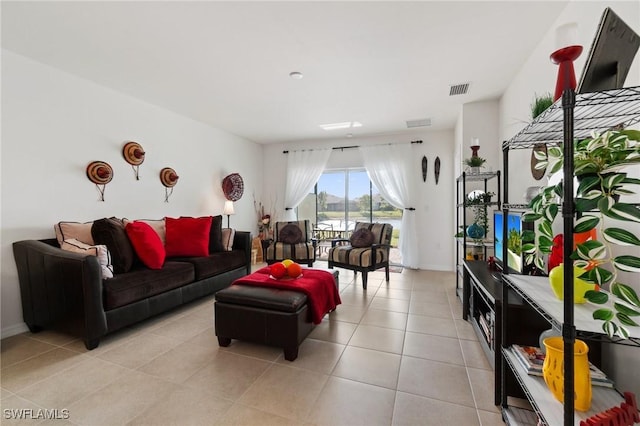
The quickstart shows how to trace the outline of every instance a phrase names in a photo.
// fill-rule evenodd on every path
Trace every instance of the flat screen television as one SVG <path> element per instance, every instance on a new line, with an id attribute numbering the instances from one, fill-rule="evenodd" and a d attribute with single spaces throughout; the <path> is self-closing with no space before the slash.
<path id="1" fill-rule="evenodd" d="M 522 251 L 522 240 L 521 235 L 523 230 L 533 229 L 533 222 L 523 222 L 522 214 L 518 212 L 509 212 L 505 218 L 503 211 L 497 210 L 493 214 L 494 244 L 494 256 L 497 266 L 503 271 L 505 267 L 504 254 L 504 247 L 507 246 L 506 254 L 507 260 L 506 265 L 509 269 L 509 273 L 528 274 L 532 268 L 524 265 L 524 257 Z M 504 233 L 506 225 L 506 234 Z"/>
<path id="2" fill-rule="evenodd" d="M 589 52 L 576 93 L 585 93 L 622 88 L 627 75 L 640 45 L 640 36 L 608 7 L 604 11 L 593 42 Z"/>

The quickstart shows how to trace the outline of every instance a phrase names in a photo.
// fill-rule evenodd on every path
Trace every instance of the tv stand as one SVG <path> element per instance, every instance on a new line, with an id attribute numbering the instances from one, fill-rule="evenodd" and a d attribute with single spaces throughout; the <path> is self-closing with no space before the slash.
<path id="1" fill-rule="evenodd" d="M 500 349 L 502 340 L 502 315 L 503 311 L 502 294 L 502 272 L 490 270 L 486 261 L 463 261 L 463 301 L 463 319 L 470 322 L 477 336 L 484 353 L 494 371 L 494 404 L 499 405 L 501 401 L 501 366 L 502 358 Z M 540 332 L 548 328 L 548 323 L 516 294 L 512 292 L 509 295 L 509 303 L 510 333 L 515 331 L 529 340 L 531 345 L 537 341 Z M 509 386 L 514 387 L 515 383 Z"/>

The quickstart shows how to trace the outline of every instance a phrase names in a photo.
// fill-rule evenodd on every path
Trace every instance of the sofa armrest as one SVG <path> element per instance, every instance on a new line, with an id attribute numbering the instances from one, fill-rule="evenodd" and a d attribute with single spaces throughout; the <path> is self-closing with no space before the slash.
<path id="1" fill-rule="evenodd" d="M 247 275 L 251 273 L 251 250 L 252 248 L 251 239 L 252 241 L 250 232 L 244 231 L 236 231 L 233 243 L 233 248 L 236 249 L 243 250 L 245 254 L 245 258 L 247 271 Z"/>
<path id="2" fill-rule="evenodd" d="M 22 302 L 24 321 L 32 331 L 36 331 L 58 319 L 79 313 L 83 315 L 85 331 L 85 342 L 95 341 L 107 332 L 107 324 L 103 304 L 103 290 L 101 270 L 96 257 L 66 251 L 40 240 L 26 240 L 13 243 L 14 258 L 17 266 Z"/>

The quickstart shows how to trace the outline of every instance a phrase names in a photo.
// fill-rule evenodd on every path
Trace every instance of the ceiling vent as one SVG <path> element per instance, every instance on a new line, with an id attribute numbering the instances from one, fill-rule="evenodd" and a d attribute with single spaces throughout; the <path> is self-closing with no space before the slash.
<path id="1" fill-rule="evenodd" d="M 430 126 L 431 126 L 431 120 L 430 118 L 426 118 L 424 119 L 414 120 L 410 120 L 406 121 L 407 128 L 425 127 Z"/>
<path id="2" fill-rule="evenodd" d="M 461 84 L 451 85 L 450 87 L 450 91 L 449 95 L 451 96 L 458 95 L 462 95 L 467 93 L 469 87 L 469 83 L 463 83 Z"/>

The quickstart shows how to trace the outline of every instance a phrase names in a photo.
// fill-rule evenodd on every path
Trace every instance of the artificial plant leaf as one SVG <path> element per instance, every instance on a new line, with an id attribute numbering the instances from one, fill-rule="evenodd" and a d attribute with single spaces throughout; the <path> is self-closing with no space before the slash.
<path id="1" fill-rule="evenodd" d="M 640 316 L 640 307 L 636 309 L 626 304 L 619 302 L 615 302 L 614 307 L 620 312 L 628 316 Z"/>
<path id="2" fill-rule="evenodd" d="M 574 229 L 574 233 L 580 233 L 589 231 L 595 228 L 598 224 L 600 220 L 597 216 L 584 215 L 575 222 Z"/>
<path id="3" fill-rule="evenodd" d="M 552 227 L 551 222 L 545 219 L 545 220 L 541 221 L 538 226 L 538 230 L 540 235 L 540 237 L 538 238 L 545 237 L 550 241 L 553 237 L 553 231 Z"/>
<path id="4" fill-rule="evenodd" d="M 615 203 L 615 201 L 610 197 L 602 197 L 598 200 L 598 204 L 597 207 L 599 211 L 606 215 L 608 215 L 609 212 L 611 208 Z"/>
<path id="5" fill-rule="evenodd" d="M 598 176 L 583 176 L 578 186 L 577 193 L 580 194 L 585 194 L 591 190 L 599 187 L 600 180 Z"/>
<path id="6" fill-rule="evenodd" d="M 613 274 L 609 271 L 601 267 L 597 266 L 588 271 L 581 276 L 585 277 L 583 279 L 592 283 L 596 283 L 602 287 L 605 284 L 609 282 L 613 278 Z"/>
<path id="7" fill-rule="evenodd" d="M 545 160 L 538 160 L 538 162 L 534 165 L 534 169 L 537 170 L 543 170 L 547 168 L 548 164 L 549 163 Z"/>
<path id="8" fill-rule="evenodd" d="M 523 244 L 522 249 L 523 252 L 526 253 L 535 253 L 536 249 L 536 248 L 535 244 L 531 243 L 526 243 L 528 244 Z"/>
<path id="9" fill-rule="evenodd" d="M 538 240 L 538 246 L 539 250 L 543 253 L 549 254 L 553 245 L 553 243 L 551 239 L 545 236 L 541 235 Z"/>
<path id="10" fill-rule="evenodd" d="M 602 327 L 603 331 L 607 334 L 609 338 L 613 338 L 618 328 L 616 324 L 608 320 L 603 323 Z M 595 311 L 594 314 L 594 319 L 600 319 L 595 317 Z"/>
<path id="11" fill-rule="evenodd" d="M 598 320 L 609 321 L 613 319 L 614 318 L 614 314 L 612 310 L 607 308 L 600 308 L 602 309 L 598 309 L 593 312 L 593 318 Z"/>
<path id="12" fill-rule="evenodd" d="M 545 208 L 543 212 L 544 216 L 548 221 L 553 222 L 558 212 L 558 205 L 556 204 L 550 204 Z"/>
<path id="13" fill-rule="evenodd" d="M 534 242 L 535 240 L 535 232 L 531 230 L 524 230 L 521 234 L 521 238 L 523 242 Z"/>
<path id="14" fill-rule="evenodd" d="M 571 259 L 574 260 L 574 266 L 580 268 L 584 269 L 588 267 L 589 265 L 589 261 L 580 259 L 578 258 L 577 251 L 574 251 L 571 256 Z"/>
<path id="15" fill-rule="evenodd" d="M 563 197 L 564 186 L 562 181 L 553 187 L 553 192 L 559 197 Z"/>
<path id="16" fill-rule="evenodd" d="M 605 177 L 603 181 L 603 186 L 608 189 L 612 188 L 619 184 L 625 179 L 626 175 L 626 173 L 614 173 Z"/>
<path id="17" fill-rule="evenodd" d="M 576 211 L 582 213 L 592 211 L 596 209 L 602 193 L 600 193 L 594 198 L 575 198 L 575 205 Z"/>
<path id="18" fill-rule="evenodd" d="M 528 212 L 523 215 L 523 221 L 526 222 L 533 222 L 541 218 L 542 216 L 539 214 L 534 213 L 530 212 Z"/>
<path id="19" fill-rule="evenodd" d="M 627 285 L 619 282 L 611 284 L 611 292 L 623 300 L 627 302 L 632 304 L 632 305 L 640 307 L 640 300 L 637 294 L 634 289 Z"/>
<path id="20" fill-rule="evenodd" d="M 534 263 L 537 268 L 541 270 L 544 270 L 544 259 L 540 257 L 535 257 L 535 259 Z"/>
<path id="21" fill-rule="evenodd" d="M 635 256 L 629 255 L 622 255 L 620 256 L 616 256 L 613 260 L 614 265 L 619 269 L 624 271 L 631 272 L 640 272 L 640 258 Z"/>
<path id="22" fill-rule="evenodd" d="M 627 315 L 623 313 L 619 312 L 616 315 L 617 318 L 622 324 L 630 326 L 638 326 L 639 324 L 634 321 Z"/>
<path id="23" fill-rule="evenodd" d="M 579 244 L 576 248 L 579 258 L 587 260 L 596 259 L 603 259 L 606 254 L 606 246 L 602 242 L 595 240 L 588 240 L 583 243 Z"/>
<path id="24" fill-rule="evenodd" d="M 615 215 L 622 220 L 637 222 L 640 222 L 640 209 L 632 204 L 622 203 L 615 203 L 611 208 L 609 212 Z"/>
<path id="25" fill-rule="evenodd" d="M 620 325 L 618 326 L 617 335 L 623 339 L 628 339 L 630 335 L 630 334 L 627 328 L 622 325 Z"/>
<path id="26" fill-rule="evenodd" d="M 629 139 L 636 141 L 640 141 L 640 130 L 627 129 L 623 130 L 622 130 L 618 133 L 626 135 Z"/>
<path id="27" fill-rule="evenodd" d="M 628 177 L 623 180 L 622 184 L 631 184 L 640 185 L 640 179 L 636 178 L 630 178 Z"/>
<path id="28" fill-rule="evenodd" d="M 589 290 L 585 293 L 584 297 L 590 302 L 596 304 L 603 304 L 607 302 L 609 298 L 606 292 L 597 291 L 593 290 Z"/>
<path id="29" fill-rule="evenodd" d="M 618 245 L 625 246 L 640 246 L 640 239 L 630 232 L 624 229 L 618 228 L 605 228 L 603 232 L 604 239 L 608 242 Z"/>

